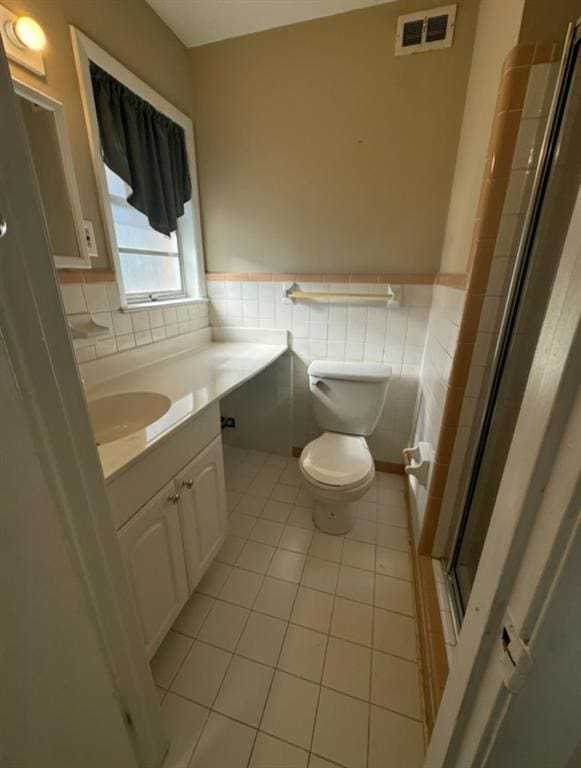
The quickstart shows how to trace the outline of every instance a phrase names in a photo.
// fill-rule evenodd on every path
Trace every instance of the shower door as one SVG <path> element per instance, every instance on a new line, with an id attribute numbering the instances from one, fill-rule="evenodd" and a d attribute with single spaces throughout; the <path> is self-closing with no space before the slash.
<path id="1" fill-rule="evenodd" d="M 471 466 L 465 485 L 462 512 L 447 570 L 457 620 L 461 622 L 471 592 L 530 370 L 532 360 L 579 189 L 581 174 L 581 101 L 580 24 L 569 32 L 531 198 L 509 287 L 489 384 L 487 401 L 481 418 Z M 581 284 L 578 297 L 581 302 Z"/>

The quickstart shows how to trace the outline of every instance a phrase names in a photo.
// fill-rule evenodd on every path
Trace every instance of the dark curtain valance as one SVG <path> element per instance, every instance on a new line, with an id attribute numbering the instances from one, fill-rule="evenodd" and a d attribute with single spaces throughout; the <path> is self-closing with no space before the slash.
<path id="1" fill-rule="evenodd" d="M 131 187 L 132 192 L 127 199 L 132 206 L 146 215 L 152 228 L 166 235 L 176 230 L 178 218 L 183 215 L 184 205 L 191 197 L 191 182 L 189 174 L 184 132 L 182 128 L 91 61 L 90 67 L 92 83 L 95 99 L 104 163 Z"/>

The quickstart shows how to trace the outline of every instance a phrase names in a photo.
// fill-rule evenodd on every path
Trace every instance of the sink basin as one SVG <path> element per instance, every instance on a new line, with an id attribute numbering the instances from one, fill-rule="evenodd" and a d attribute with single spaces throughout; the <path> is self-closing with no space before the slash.
<path id="1" fill-rule="evenodd" d="M 111 442 L 127 436 L 148 426 L 160 418 L 169 410 L 171 403 L 169 398 L 161 394 L 153 392 L 136 392 L 134 393 L 123 393 L 104 397 L 93 400 L 88 403 L 89 413 L 96 441 L 98 445 Z"/>

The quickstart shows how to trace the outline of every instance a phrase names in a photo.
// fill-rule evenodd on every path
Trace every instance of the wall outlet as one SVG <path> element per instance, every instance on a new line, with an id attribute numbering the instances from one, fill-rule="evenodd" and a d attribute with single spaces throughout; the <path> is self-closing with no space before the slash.
<path id="1" fill-rule="evenodd" d="M 84 233 L 87 249 L 88 254 L 90 258 L 97 258 L 98 256 L 96 245 L 94 230 L 93 226 L 92 221 L 88 220 L 83 220 L 83 225 Z"/>

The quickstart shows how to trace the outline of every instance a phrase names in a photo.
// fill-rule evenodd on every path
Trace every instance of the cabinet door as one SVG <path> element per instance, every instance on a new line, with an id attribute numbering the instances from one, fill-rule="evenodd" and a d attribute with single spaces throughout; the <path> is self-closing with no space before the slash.
<path id="1" fill-rule="evenodd" d="M 182 532 L 190 592 L 193 591 L 222 544 L 226 532 L 227 518 L 225 485 L 221 437 L 218 437 L 188 465 L 182 471 L 176 478 L 176 492 L 181 495 L 180 510 Z"/>
<path id="2" fill-rule="evenodd" d="M 174 496 L 174 484 L 169 483 L 119 530 L 119 543 L 125 561 L 143 632 L 147 653 L 151 657 L 172 625 L 188 597 L 188 593 L 184 553 L 180 529 L 179 508 Z"/>

